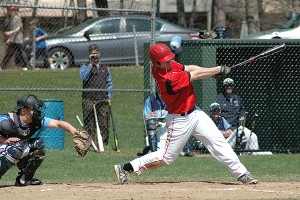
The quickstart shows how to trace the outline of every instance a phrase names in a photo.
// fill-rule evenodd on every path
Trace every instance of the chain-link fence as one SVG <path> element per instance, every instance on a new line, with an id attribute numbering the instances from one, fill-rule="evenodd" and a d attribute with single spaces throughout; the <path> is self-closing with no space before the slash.
<path id="1" fill-rule="evenodd" d="M 299 102 L 298 98 L 300 89 L 298 84 L 299 78 L 298 56 L 299 40 L 254 40 L 250 41 L 238 40 L 199 40 L 197 41 L 187 41 L 182 44 L 182 58 L 181 60 L 183 64 L 195 64 L 201 66 L 207 67 L 219 65 L 226 65 L 231 66 L 241 62 L 267 49 L 280 44 L 285 43 L 286 47 L 284 51 L 278 53 L 244 66 L 233 69 L 231 74 L 228 77 L 233 79 L 235 83 L 235 92 L 242 98 L 247 114 L 245 125 L 249 130 L 251 135 L 257 135 L 259 148 L 255 147 L 255 141 L 250 143 L 249 149 L 239 149 L 239 151 L 256 152 L 261 151 L 282 152 L 299 152 L 299 144 L 300 140 L 299 125 L 297 121 L 299 117 Z M 217 101 L 217 95 L 224 91 L 223 80 L 227 77 L 216 79 L 211 78 L 203 80 L 195 81 L 194 86 L 197 97 L 197 105 L 201 107 L 209 115 L 209 105 Z M 145 77 L 149 76 L 150 71 L 145 66 Z M 203 146 L 196 144 L 195 149 L 203 150 Z"/>
<path id="2" fill-rule="evenodd" d="M 114 65 L 133 64 L 138 65 L 143 63 L 143 45 L 144 41 L 151 41 L 153 37 L 151 32 L 152 20 L 150 11 L 122 9 L 86 8 L 62 7 L 45 7 L 37 6 L 15 5 L 18 11 L 12 10 L 16 15 L 20 17 L 23 25 L 22 30 L 6 37 L 1 33 L 3 41 L 10 41 L 12 43 L 24 43 L 21 49 L 17 48 L 14 61 L 18 65 L 24 67 L 28 66 L 29 62 L 33 65 L 49 67 L 48 63 L 44 61 L 43 56 L 39 56 L 39 48 L 45 48 L 40 44 L 32 41 L 33 37 L 37 40 L 41 40 L 42 34 L 49 34 L 45 40 L 45 44 L 54 69 L 57 68 L 63 69 L 82 64 L 89 61 L 88 48 L 91 44 L 97 44 L 102 48 L 101 57 L 102 63 Z M 8 31 L 12 31 L 13 27 L 17 26 L 17 17 L 10 15 L 10 10 L 14 5 L 10 5 L 0 4 L 1 28 L 4 32 Z M 86 16 L 82 19 L 78 19 L 80 14 Z M 163 26 L 163 23 L 157 23 L 157 26 Z M 6 64 L 2 64 L 1 68 L 6 68 Z M 21 39 L 15 40 L 15 36 Z M 3 42 L 0 46 L 6 46 Z M 35 61 L 34 57 L 37 57 L 36 63 Z M 1 54 L 5 54 L 4 50 Z"/>
<path id="3" fill-rule="evenodd" d="M 54 71 L 43 68 L 44 62 L 42 56 L 30 65 L 43 69 L 21 73 L 7 70 L 0 74 L 2 103 L 0 107 L 2 113 L 8 111 L 13 108 L 18 97 L 23 94 L 33 93 L 42 99 L 50 100 L 48 108 L 51 114 L 64 107 L 64 119 L 79 127 L 76 115 L 86 123 L 95 121 L 93 108 L 84 121 L 82 92 L 102 92 L 107 93 L 109 89 L 82 89 L 83 83 L 79 76 L 79 65 L 89 62 L 88 46 L 95 43 L 99 45 L 101 50 L 101 60 L 103 64 L 108 64 L 112 80 L 113 88 L 112 107 L 115 124 L 121 148 L 136 152 L 145 146 L 145 128 L 142 113 L 145 97 L 154 89 L 154 83 L 150 71 L 150 62 L 148 56 L 149 42 L 157 41 L 153 27 L 159 30 L 160 24 L 156 22 L 152 27 L 155 12 L 136 10 L 124 10 L 46 7 L 18 5 L 19 9 L 19 15 L 22 19 L 24 26 L 23 32 L 25 37 L 33 35 L 28 23 L 34 18 L 39 18 L 39 26 L 47 32 L 48 38 L 46 43 L 49 56 L 53 59 Z M 249 65 L 233 70 L 229 77 L 235 80 L 235 91 L 242 97 L 248 113 L 246 123 L 252 135 L 257 135 L 259 147 L 259 151 L 285 152 L 290 151 L 299 152 L 299 126 L 297 122 L 299 111 L 297 99 L 299 95 L 298 78 L 297 73 L 299 41 L 268 40 L 264 41 L 219 40 L 201 40 L 196 41 L 184 41 L 181 62 L 185 64 L 194 64 L 206 67 L 218 65 L 233 65 L 263 50 L 284 41 L 288 46 L 285 51 Z M 209 105 L 216 101 L 216 95 L 220 93 L 223 88 L 222 84 L 223 78 L 218 79 L 210 78 L 194 82 L 197 99 L 197 105 L 209 114 Z M 11 5 L 0 4 L 0 9 L 2 30 L 6 30 L 7 10 Z M 30 61 L 33 43 L 29 41 L 22 51 L 22 58 L 26 57 Z M 109 133 L 108 145 L 113 146 L 113 134 L 110 116 L 107 122 Z M 79 24 L 76 15 L 81 11 L 87 12 L 87 17 L 91 19 Z M 17 68 L 18 64 L 23 67 L 29 63 L 15 63 L 13 58 L 5 69 Z M 194 141 L 192 150 L 206 152 L 199 141 Z M 2 41 L 1 46 L 1 58 L 5 57 L 5 51 L 7 47 Z M 105 22 L 95 17 L 100 14 L 110 17 Z M 173 36 L 180 33 L 172 33 L 162 40 L 167 41 Z M 104 123 L 103 117 L 98 116 L 100 125 Z M 101 112 L 109 116 L 109 110 Z M 95 102 L 90 101 L 91 109 Z M 76 27 L 68 30 L 69 26 Z M 106 129 L 101 125 L 102 130 Z"/>

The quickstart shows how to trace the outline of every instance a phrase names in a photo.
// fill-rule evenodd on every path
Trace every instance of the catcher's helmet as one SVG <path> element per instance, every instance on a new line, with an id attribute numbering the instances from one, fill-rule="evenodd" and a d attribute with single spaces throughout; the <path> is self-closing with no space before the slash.
<path id="1" fill-rule="evenodd" d="M 227 79 L 224 79 L 223 84 L 223 86 L 234 86 L 234 82 L 233 79 L 229 78 L 225 78 Z"/>
<path id="2" fill-rule="evenodd" d="M 100 51 L 100 47 L 96 44 L 93 44 L 89 46 L 89 52 L 90 52 L 94 50 Z"/>
<path id="3" fill-rule="evenodd" d="M 15 106 L 15 110 L 18 110 L 25 107 L 33 109 L 38 109 L 44 105 L 44 103 L 35 96 L 33 95 L 28 95 L 20 97 L 17 101 L 17 105 Z"/>
<path id="4" fill-rule="evenodd" d="M 149 52 L 152 63 L 162 62 L 166 62 L 174 58 L 175 56 L 170 50 L 170 49 L 167 45 L 159 43 L 152 45 Z"/>
<path id="5" fill-rule="evenodd" d="M 209 110 L 212 111 L 216 111 L 221 110 L 220 104 L 216 103 L 212 103 L 210 106 Z"/>

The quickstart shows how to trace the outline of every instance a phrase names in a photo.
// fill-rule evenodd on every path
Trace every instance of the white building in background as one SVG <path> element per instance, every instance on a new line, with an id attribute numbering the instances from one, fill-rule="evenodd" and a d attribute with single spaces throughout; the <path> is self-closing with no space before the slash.
<path id="1" fill-rule="evenodd" d="M 152 0 L 123 0 L 124 2 L 124 8 L 127 9 L 150 10 L 152 4 Z M 38 5 L 41 6 L 51 6 L 64 7 L 72 5 L 72 2 L 76 7 L 77 5 L 77 1 L 79 0 L 38 0 Z M 176 1 L 177 0 L 160 0 L 160 12 L 163 13 L 175 13 L 177 12 Z M 205 12 L 209 9 L 210 11 L 212 0 L 197 0 L 196 11 L 199 12 Z M 119 9 L 120 7 L 120 0 L 108 0 L 108 7 L 111 9 Z M 185 4 L 185 11 L 187 12 L 191 12 L 192 10 L 192 6 L 193 0 L 184 0 Z M 33 5 L 34 4 L 36 0 L 20 0 L 21 4 Z M 95 8 L 95 1 L 93 0 L 86 0 L 87 4 L 87 6 L 91 8 Z M 6 3 L 12 1 L 5 0 L 1 0 L 0 4 Z"/>

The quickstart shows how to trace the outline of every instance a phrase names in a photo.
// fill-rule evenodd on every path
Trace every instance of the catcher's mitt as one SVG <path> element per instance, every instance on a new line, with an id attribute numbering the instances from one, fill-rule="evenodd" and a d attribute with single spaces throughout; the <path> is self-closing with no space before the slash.
<path id="1" fill-rule="evenodd" d="M 75 148 L 77 152 L 80 156 L 85 156 L 88 151 L 89 151 L 89 147 L 90 147 L 92 142 L 91 139 L 90 135 L 84 130 L 77 130 L 74 136 L 73 135 L 73 139 L 75 147 Z"/>

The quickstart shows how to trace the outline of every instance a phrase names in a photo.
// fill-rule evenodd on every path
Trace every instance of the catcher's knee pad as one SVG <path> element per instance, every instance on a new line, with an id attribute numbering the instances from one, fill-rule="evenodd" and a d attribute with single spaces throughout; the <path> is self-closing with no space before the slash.
<path id="1" fill-rule="evenodd" d="M 21 142 L 14 142 L 16 143 L 12 143 L 8 145 L 7 146 L 5 152 L 5 157 L 11 162 L 15 164 L 19 161 L 23 153 L 24 149 L 24 144 Z"/>
<path id="2" fill-rule="evenodd" d="M 146 128 L 148 132 L 148 135 L 151 135 L 156 134 L 157 130 L 157 128 L 158 124 L 157 119 L 155 119 L 149 118 L 151 119 L 147 119 L 146 124 Z"/>

